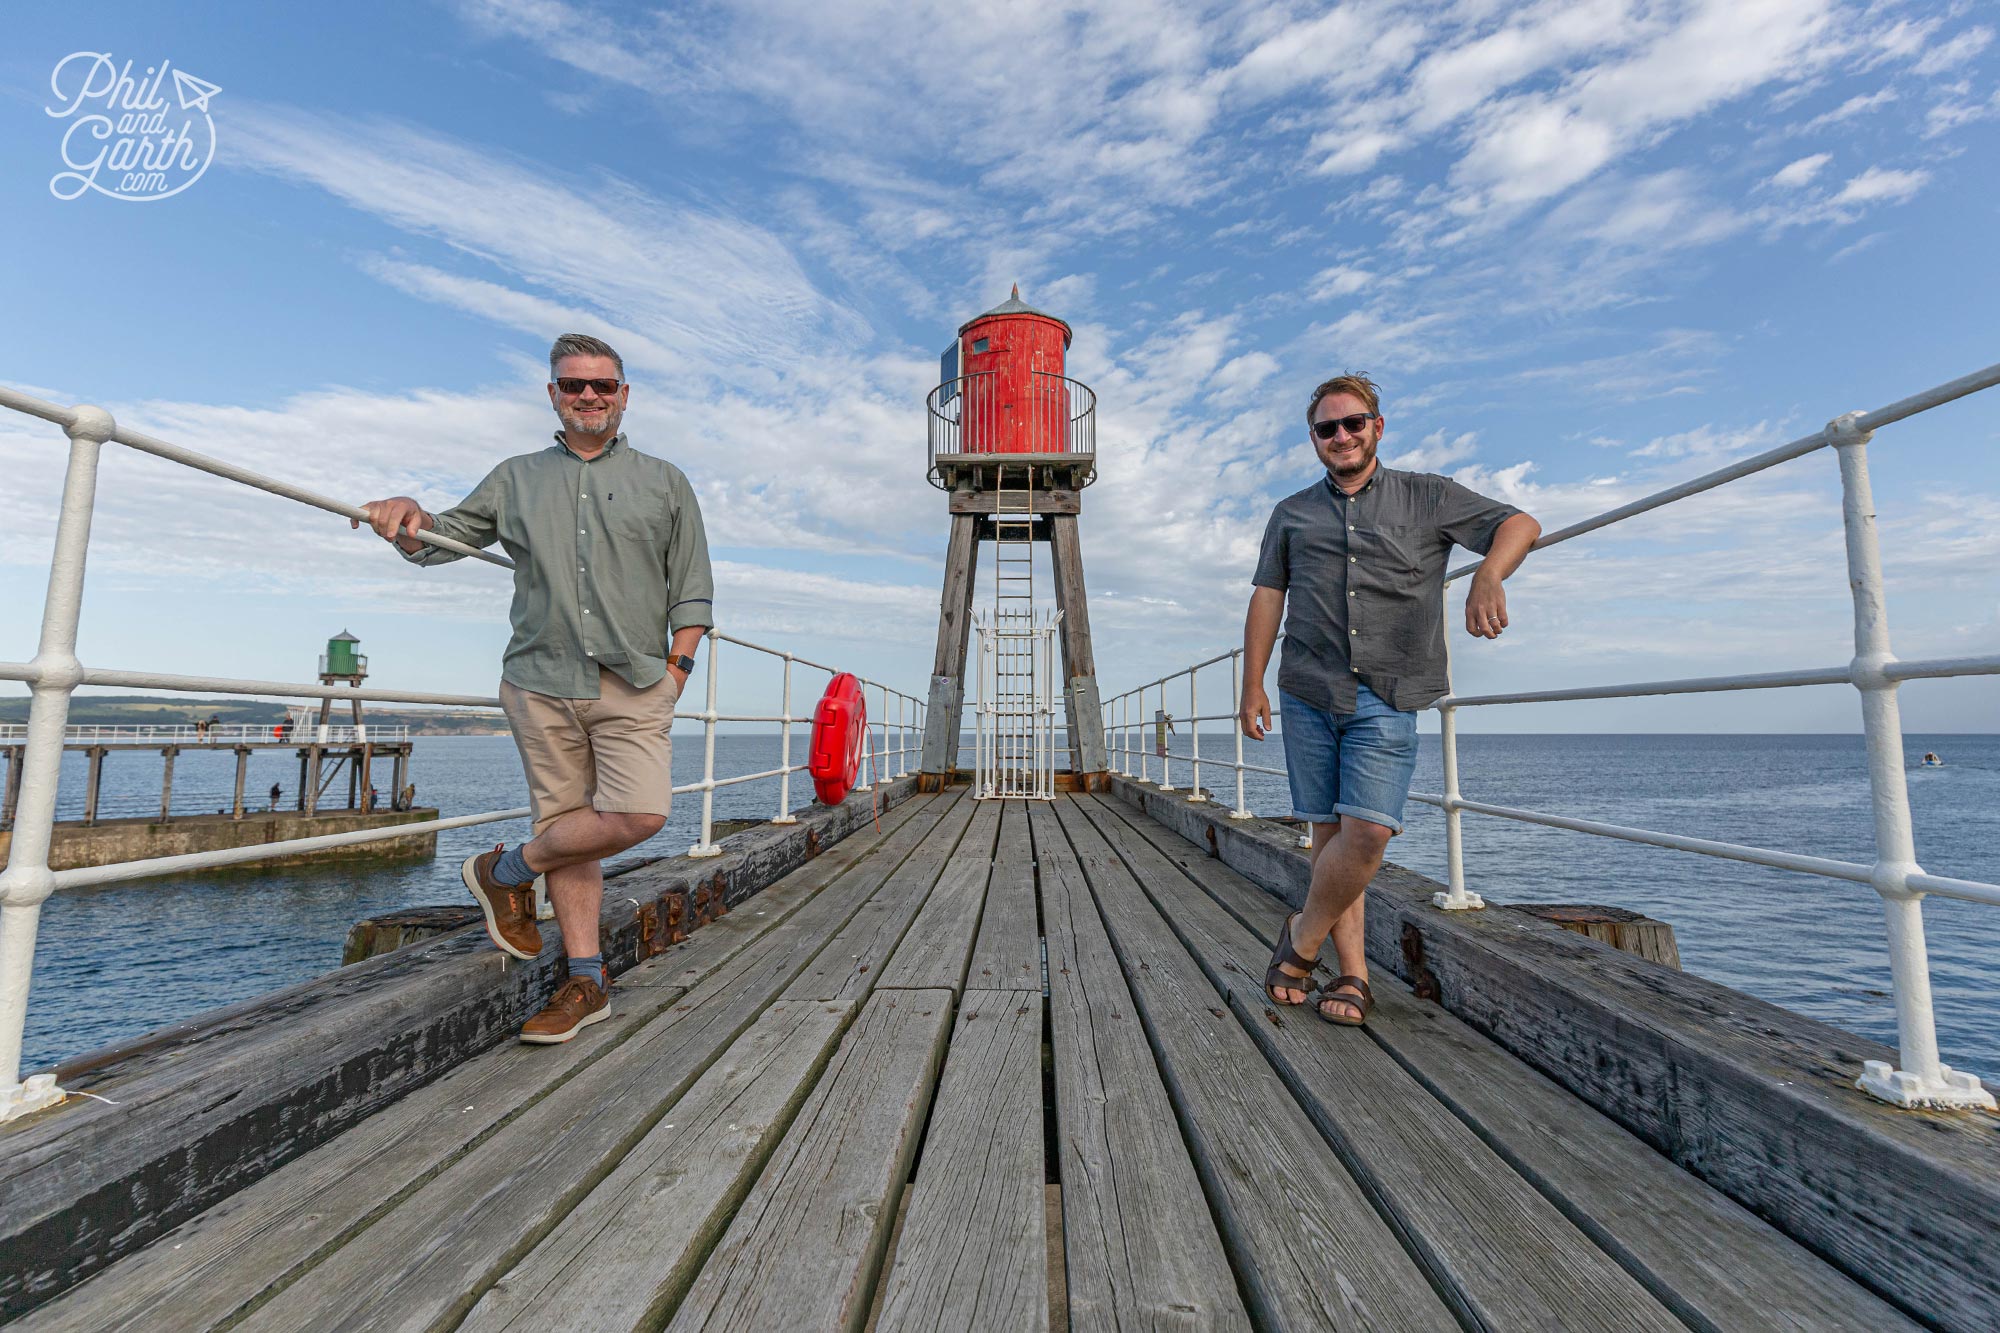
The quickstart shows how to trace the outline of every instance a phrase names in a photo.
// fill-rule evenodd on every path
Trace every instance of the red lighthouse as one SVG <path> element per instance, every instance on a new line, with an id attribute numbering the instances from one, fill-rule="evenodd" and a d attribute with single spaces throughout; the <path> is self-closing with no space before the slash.
<path id="1" fill-rule="evenodd" d="M 1065 355 L 1073 334 L 1068 323 L 1023 303 L 1016 285 L 1008 301 L 960 326 L 957 339 L 943 356 L 943 388 L 962 397 L 958 418 L 962 429 L 958 448 L 967 453 L 1058 454 L 1070 453 L 1072 421 L 1070 383 L 1065 377 Z"/>
<path id="2" fill-rule="evenodd" d="M 928 398 L 929 480 L 947 493 L 951 527 L 922 763 L 927 782 L 949 781 L 956 765 L 980 542 L 992 546 L 991 612 L 984 614 L 999 657 L 983 669 L 985 711 L 1005 732 L 1011 718 L 1048 716 L 1060 695 L 1075 781 L 1087 786 L 1102 784 L 1107 766 L 1085 598 L 1078 530 L 1082 489 L 1095 479 L 1095 394 L 1064 371 L 1073 331 L 1064 320 L 1022 302 L 1017 285 L 1006 302 L 964 323 L 941 359 L 941 382 Z M 1028 647 L 1037 624 L 1060 638 L 1061 678 Z M 1034 573 L 1043 543 L 1052 580 L 1054 618 L 1038 606 Z"/>

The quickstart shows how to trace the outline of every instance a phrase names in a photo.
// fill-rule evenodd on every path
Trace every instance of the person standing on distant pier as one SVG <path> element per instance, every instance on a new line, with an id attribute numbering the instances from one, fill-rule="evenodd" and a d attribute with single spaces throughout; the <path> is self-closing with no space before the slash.
<path id="1" fill-rule="evenodd" d="M 415 563 L 431 567 L 462 557 L 416 539 L 422 529 L 480 549 L 498 541 L 516 564 L 511 640 L 504 654 L 500 697 L 526 772 L 534 814 L 533 840 L 467 858 L 461 876 L 484 912 L 488 933 L 500 949 L 519 959 L 535 959 L 543 945 L 534 917 L 533 880 L 544 874 L 567 954 L 566 975 L 546 1007 L 523 1026 L 522 1041 L 555 1044 L 609 1015 L 599 937 L 603 859 L 659 833 L 671 806 L 671 726 L 674 708 L 712 618 L 712 576 L 703 522 L 693 489 L 679 467 L 631 448 L 619 427 L 630 396 L 620 357 L 609 345 L 584 334 L 564 334 L 551 347 L 549 397 L 562 426 L 550 448 L 500 462 L 457 507 L 433 516 L 408 496 L 365 504 L 371 526 Z"/>
<path id="2" fill-rule="evenodd" d="M 1365 375 L 1347 374 L 1317 385 L 1308 404 L 1309 438 L 1326 475 L 1275 506 L 1263 539 L 1244 631 L 1244 683 L 1239 722 L 1246 736 L 1262 739 L 1272 720 L 1263 677 L 1282 621 L 1287 639 L 1278 678 L 1285 753 L 1295 815 L 1312 828 L 1312 878 L 1305 904 L 1282 926 L 1264 981 L 1268 998 L 1290 1006 L 1312 999 L 1321 1018 L 1361 1026 L 1372 1007 L 1364 942 L 1365 891 L 1401 821 L 1417 754 L 1416 715 L 1447 692 L 1443 604 L 1446 557 L 1454 544 L 1484 556 L 1466 599 L 1466 629 L 1473 636 L 1496 639 L 1509 624 L 1503 582 L 1517 568 L 1542 533 L 1535 518 L 1439 475 L 1404 471 L 1380 465 L 1376 450 L 1386 430 L 1376 385 Z M 1330 984 L 1312 986 L 1319 951 L 1331 933 L 1340 973 Z"/>

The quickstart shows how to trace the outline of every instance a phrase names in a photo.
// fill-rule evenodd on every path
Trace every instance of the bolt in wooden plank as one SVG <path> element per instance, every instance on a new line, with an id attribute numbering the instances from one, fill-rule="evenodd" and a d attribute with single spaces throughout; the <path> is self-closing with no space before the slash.
<path id="1" fill-rule="evenodd" d="M 745 1333 L 858 1329 L 864 1321 L 902 1185 L 907 1176 L 936 1081 L 951 1020 L 951 991 L 881 991 L 873 994 L 672 1320 L 669 1330 L 741 1330 Z"/>
<path id="2" fill-rule="evenodd" d="M 1068 1323 L 1076 1329 L 1191 1328 L 1247 1331 L 1251 1325 L 1121 968 L 1075 857 L 1049 804 L 1038 802 L 1028 808 L 1047 948 Z"/>
<path id="3" fill-rule="evenodd" d="M 878 1333 L 990 1330 L 994 1333 L 1037 1333 L 1048 1328 L 1049 1303 L 1045 1224 L 1045 1174 L 1041 1091 L 1041 998 L 1038 993 L 976 992 L 967 994 L 957 1021 L 900 1240 L 888 1274 Z"/>
<path id="4" fill-rule="evenodd" d="M 1253 1316 L 1268 1327 L 1456 1330 L 1458 1325 L 1391 1228 L 1382 1220 L 1172 930 L 1072 797 L 1054 804 L 1114 943 Z"/>

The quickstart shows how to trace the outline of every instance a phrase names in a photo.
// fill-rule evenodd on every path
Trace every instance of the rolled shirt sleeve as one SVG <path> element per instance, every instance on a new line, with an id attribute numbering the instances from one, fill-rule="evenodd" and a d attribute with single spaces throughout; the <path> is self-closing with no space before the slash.
<path id="1" fill-rule="evenodd" d="M 1440 532 L 1454 544 L 1481 555 L 1488 553 L 1498 529 L 1505 520 L 1523 512 L 1514 506 L 1483 496 L 1448 478 L 1439 478 L 1442 484 L 1438 502 L 1437 523 Z"/>
<path id="2" fill-rule="evenodd" d="M 691 626 L 713 628 L 713 579 L 704 523 L 694 489 L 676 468 L 676 508 L 665 559 L 665 572 L 670 603 L 668 615 L 670 633 Z"/>
<path id="3" fill-rule="evenodd" d="M 504 499 L 505 483 L 501 468 L 497 467 L 481 480 L 460 504 L 434 516 L 430 530 L 436 534 L 479 549 L 489 546 L 497 540 L 499 529 L 499 516 Z M 407 562 L 426 567 L 440 565 L 464 558 L 462 553 L 424 543 L 416 552 L 399 552 Z"/>
<path id="4" fill-rule="evenodd" d="M 1253 585 L 1283 591 L 1289 587 L 1288 552 L 1282 512 L 1274 512 L 1267 525 L 1252 581 Z"/>

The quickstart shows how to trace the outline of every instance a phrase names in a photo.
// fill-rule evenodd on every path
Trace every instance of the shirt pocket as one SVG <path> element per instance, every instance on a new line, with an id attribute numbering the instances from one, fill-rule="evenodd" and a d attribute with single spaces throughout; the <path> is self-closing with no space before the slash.
<path id="1" fill-rule="evenodd" d="M 604 521 L 608 531 L 619 541 L 645 545 L 655 549 L 664 547 L 667 522 L 667 515 L 657 507 L 637 504 L 627 505 L 608 503 L 603 507 Z"/>
<path id="2" fill-rule="evenodd" d="M 1357 545 L 1363 547 L 1363 559 L 1373 557 L 1383 572 L 1413 576 L 1422 570 L 1429 531 L 1424 525 L 1381 524 L 1356 533 Z"/>

